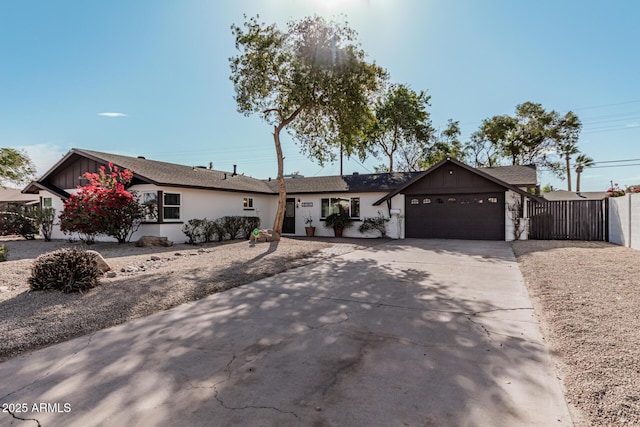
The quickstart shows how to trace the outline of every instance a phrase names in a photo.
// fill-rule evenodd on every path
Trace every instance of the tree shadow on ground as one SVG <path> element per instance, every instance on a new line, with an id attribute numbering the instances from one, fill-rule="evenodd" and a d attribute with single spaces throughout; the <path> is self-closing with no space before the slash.
<path id="1" fill-rule="evenodd" d="M 69 425 L 151 425 L 185 423 L 192 425 L 521 425 L 527 422 L 508 388 L 516 388 L 522 393 L 542 393 L 549 378 L 539 376 L 538 364 L 546 357 L 545 345 L 528 336 L 526 316 L 518 309 L 472 292 L 466 296 L 453 288 L 447 276 L 409 265 L 398 268 L 371 258 L 376 255 L 365 251 L 348 258 L 336 257 L 212 296 L 204 301 L 180 306 L 159 315 L 144 318 L 26 356 L 28 364 L 17 358 L 0 365 L 0 377 L 12 379 L 1 386 L 0 400 L 71 402 L 71 413 L 37 414 L 40 422 Z M 194 282 L 214 282 L 226 272 L 211 272 L 204 267 L 187 273 Z M 491 313 L 513 309 L 513 317 L 499 324 Z M 373 248 L 403 255 L 391 244 Z M 533 408 L 527 416 L 534 419 L 548 408 Z M 491 268 L 490 259 L 478 255 L 478 260 Z M 473 274 L 466 285 L 473 289 Z"/>

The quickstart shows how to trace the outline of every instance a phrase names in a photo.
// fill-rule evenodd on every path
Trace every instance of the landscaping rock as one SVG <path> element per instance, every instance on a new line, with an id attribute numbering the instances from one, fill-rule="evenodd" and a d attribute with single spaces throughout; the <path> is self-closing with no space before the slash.
<path id="1" fill-rule="evenodd" d="M 167 237 L 147 236 L 142 236 L 136 241 L 135 246 L 138 247 L 146 247 L 159 246 L 168 247 L 173 246 L 173 242 L 169 241 Z"/>
<path id="2" fill-rule="evenodd" d="M 156 255 L 152 255 L 151 257 L 150 255 L 150 260 L 153 261 L 160 261 L 161 259 L 162 258 Z"/>
<path id="3" fill-rule="evenodd" d="M 96 256 L 98 267 L 101 273 L 104 273 L 111 270 L 111 268 L 109 265 L 102 256 L 101 254 L 96 251 L 92 250 L 88 250 L 85 252 L 93 254 Z"/>
<path id="4" fill-rule="evenodd" d="M 280 234 L 271 229 L 260 229 L 257 237 L 252 233 L 250 237 L 250 242 L 271 242 L 280 240 Z"/>
<path id="5" fill-rule="evenodd" d="M 106 273 L 106 277 L 108 278 L 112 278 L 116 277 L 117 273 L 114 271 L 110 271 Z"/>

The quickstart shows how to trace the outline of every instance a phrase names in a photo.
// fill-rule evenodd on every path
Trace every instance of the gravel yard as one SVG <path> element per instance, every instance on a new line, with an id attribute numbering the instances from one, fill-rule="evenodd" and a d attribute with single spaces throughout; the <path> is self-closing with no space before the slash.
<path id="1" fill-rule="evenodd" d="M 65 294 L 58 292 L 29 292 L 28 278 L 33 260 L 38 255 L 64 247 L 83 246 L 80 243 L 13 240 L 1 242 L 9 247 L 9 260 L 0 264 L 0 362 L 21 353 L 115 325 L 240 285 L 327 257 L 383 242 L 378 239 L 319 239 L 309 240 L 283 238 L 280 242 L 250 244 L 246 240 L 197 246 L 177 245 L 170 247 L 137 248 L 133 244 L 97 243 L 88 247 L 101 253 L 116 274 L 111 278 L 100 278 L 101 285 L 83 294 Z"/>
<path id="2" fill-rule="evenodd" d="M 611 426 L 636 426 L 640 424 L 640 251 L 601 242 L 521 241 L 512 245 L 538 315 L 542 321 L 545 336 L 556 356 L 569 404 L 577 409 L 576 425 Z"/>

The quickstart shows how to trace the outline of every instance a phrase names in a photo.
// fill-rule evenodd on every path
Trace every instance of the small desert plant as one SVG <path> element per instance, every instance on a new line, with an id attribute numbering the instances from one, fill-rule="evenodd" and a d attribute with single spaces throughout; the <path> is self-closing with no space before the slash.
<path id="1" fill-rule="evenodd" d="M 306 216 L 304 218 L 305 225 L 308 227 L 313 227 L 313 218 L 311 214 L 311 212 L 308 212 L 310 213 Z"/>
<path id="2" fill-rule="evenodd" d="M 2 262 L 6 261 L 8 256 L 9 250 L 7 246 L 3 244 L 1 245 L 0 246 L 0 262 Z"/>
<path id="3" fill-rule="evenodd" d="M 386 224 L 390 219 L 385 217 L 381 211 L 378 211 L 378 215 L 375 217 L 368 217 L 364 218 L 363 223 L 359 227 L 359 232 L 363 233 L 374 230 L 374 231 L 378 231 L 381 233 L 381 237 L 386 237 L 387 232 L 386 229 Z"/>
<path id="4" fill-rule="evenodd" d="M 31 276 L 28 280 L 32 290 L 59 290 L 66 293 L 86 291 L 98 285 L 98 278 L 100 274 L 96 255 L 77 248 L 72 248 L 68 249 L 62 249 L 39 256 L 34 262 L 31 271 Z"/>

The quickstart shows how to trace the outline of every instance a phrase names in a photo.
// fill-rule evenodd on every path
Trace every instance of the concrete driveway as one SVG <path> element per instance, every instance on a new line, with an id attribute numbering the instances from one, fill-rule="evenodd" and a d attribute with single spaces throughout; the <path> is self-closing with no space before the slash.
<path id="1" fill-rule="evenodd" d="M 0 404 L 26 404 L 27 411 L 14 414 L 20 418 L 37 419 L 42 426 L 232 426 L 558 426 L 573 425 L 510 245 L 503 242 L 408 240 L 390 242 L 291 271 L 138 320 L 51 347 L 0 364 Z M 20 422 L 4 411 L 0 416 L 0 425 L 36 425 L 36 421 Z"/>

